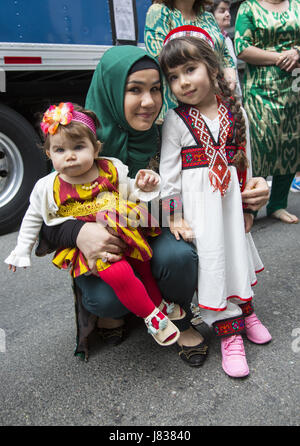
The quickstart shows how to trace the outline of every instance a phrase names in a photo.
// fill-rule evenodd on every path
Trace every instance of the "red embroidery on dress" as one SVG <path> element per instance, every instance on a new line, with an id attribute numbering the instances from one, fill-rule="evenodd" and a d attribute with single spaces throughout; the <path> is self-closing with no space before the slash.
<path id="1" fill-rule="evenodd" d="M 189 107 L 189 113 L 191 120 L 193 129 L 198 138 L 202 143 L 205 149 L 205 153 L 208 160 L 209 172 L 208 174 L 210 182 L 214 189 L 214 191 L 219 190 L 223 197 L 230 183 L 231 175 L 228 165 L 225 148 L 228 134 L 230 127 L 230 123 L 228 117 L 228 111 L 225 105 L 219 102 L 218 109 L 218 113 L 220 125 L 219 139 L 220 145 L 216 147 L 214 144 L 199 110 L 193 107 Z"/>
<path id="2" fill-rule="evenodd" d="M 182 170 L 197 167 L 208 167 L 208 161 L 207 157 L 205 153 L 205 147 L 183 147 L 181 150 Z M 232 161 L 236 153 L 240 149 L 235 146 L 226 146 L 225 149 L 228 165 L 233 165 Z"/>

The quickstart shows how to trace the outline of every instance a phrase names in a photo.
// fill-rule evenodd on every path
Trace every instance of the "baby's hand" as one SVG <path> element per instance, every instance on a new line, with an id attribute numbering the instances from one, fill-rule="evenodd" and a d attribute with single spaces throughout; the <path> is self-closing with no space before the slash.
<path id="1" fill-rule="evenodd" d="M 171 233 L 175 236 L 176 240 L 180 240 L 181 236 L 185 241 L 190 242 L 193 240 L 194 236 L 192 229 L 190 227 L 184 219 L 180 216 L 176 216 L 176 214 L 170 217 L 170 229 Z"/>
<path id="2" fill-rule="evenodd" d="M 159 181 L 159 177 L 153 172 L 149 170 L 140 170 L 138 173 L 136 180 L 136 184 L 139 188 L 140 189 L 145 192 L 150 192 L 154 190 L 157 185 Z"/>

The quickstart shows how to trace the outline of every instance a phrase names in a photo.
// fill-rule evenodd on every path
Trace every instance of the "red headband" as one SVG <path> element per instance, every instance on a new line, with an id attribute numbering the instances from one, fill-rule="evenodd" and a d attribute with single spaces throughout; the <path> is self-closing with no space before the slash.
<path id="1" fill-rule="evenodd" d="M 184 25 L 186 26 L 181 26 L 174 29 L 170 31 L 164 40 L 164 45 L 165 45 L 171 40 L 175 38 L 182 37 L 188 37 L 188 36 L 200 38 L 204 39 L 213 49 L 214 47 L 214 43 L 210 35 L 203 29 L 195 26 L 189 25 Z"/>

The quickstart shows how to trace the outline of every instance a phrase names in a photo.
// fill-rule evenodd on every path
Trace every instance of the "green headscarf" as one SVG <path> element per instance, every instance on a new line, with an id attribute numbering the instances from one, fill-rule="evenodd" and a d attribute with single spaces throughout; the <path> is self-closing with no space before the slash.
<path id="1" fill-rule="evenodd" d="M 158 147 L 158 135 L 157 128 L 155 124 L 148 131 L 136 131 L 127 123 L 124 113 L 124 96 L 127 77 L 130 69 L 134 63 L 146 56 L 150 58 L 158 65 L 157 61 L 146 53 L 143 49 L 135 46 L 124 45 L 113 47 L 106 51 L 96 68 L 87 94 L 85 106 L 86 108 L 95 112 L 101 124 L 101 128 L 97 130 L 97 135 L 100 141 L 104 143 L 101 155 L 115 157 L 119 159 L 129 167 L 129 175 L 133 178 L 139 169 L 147 167 L 149 160 L 156 154 Z M 160 77 L 161 73 L 159 69 Z"/>

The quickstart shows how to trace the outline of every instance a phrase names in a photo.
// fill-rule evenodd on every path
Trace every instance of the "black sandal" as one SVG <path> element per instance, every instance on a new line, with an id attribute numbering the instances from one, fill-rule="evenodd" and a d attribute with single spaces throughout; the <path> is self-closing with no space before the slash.
<path id="1" fill-rule="evenodd" d="M 125 338 L 125 323 L 121 326 L 116 328 L 107 328 L 97 327 L 97 332 L 102 339 L 108 344 L 112 346 L 116 346 L 120 344 Z"/>
<path id="2" fill-rule="evenodd" d="M 193 316 L 191 320 L 191 324 L 195 330 L 196 329 L 199 332 L 207 343 L 208 345 L 211 340 L 213 332 L 213 331 L 209 326 L 208 324 L 203 321 L 201 316 L 200 315 L 200 309 L 194 304 L 192 304 L 191 309 Z"/>
<path id="3" fill-rule="evenodd" d="M 189 347 L 176 345 L 180 357 L 183 361 L 187 362 L 189 366 L 194 367 L 198 367 L 202 366 L 206 359 L 208 352 L 208 346 L 209 345 L 205 344 L 205 338 L 202 342 L 195 346 Z"/>

